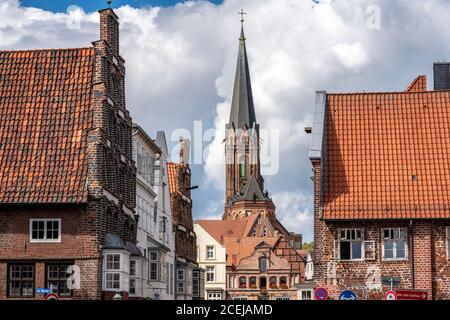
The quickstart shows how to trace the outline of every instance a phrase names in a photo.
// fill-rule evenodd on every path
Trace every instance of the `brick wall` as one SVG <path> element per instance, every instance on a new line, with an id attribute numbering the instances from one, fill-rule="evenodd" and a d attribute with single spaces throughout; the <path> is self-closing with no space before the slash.
<path id="1" fill-rule="evenodd" d="M 408 259 L 404 261 L 384 261 L 382 257 L 382 238 L 381 233 L 383 228 L 389 228 L 402 227 L 408 230 L 407 246 L 409 251 L 409 242 L 410 238 L 409 221 L 390 220 L 376 221 L 334 222 L 325 222 L 320 219 L 321 168 L 320 161 L 313 161 L 314 181 L 314 239 L 315 243 L 313 256 L 314 266 L 314 287 L 326 287 L 329 291 L 332 298 L 336 299 L 343 290 L 350 288 L 362 299 L 382 299 L 390 287 L 381 284 L 381 277 L 399 277 L 401 281 L 400 288 L 405 289 L 413 289 L 412 285 L 410 251 L 408 255 Z M 450 223 L 442 221 L 414 221 L 412 231 L 414 242 L 414 289 L 427 291 L 430 299 L 450 299 L 450 269 L 446 251 L 447 245 L 446 228 Z M 337 260 L 334 255 L 335 245 L 335 240 L 338 240 L 338 233 L 340 228 L 364 228 L 364 240 L 370 240 L 375 242 L 375 259 L 368 261 L 359 261 L 345 262 Z"/>
<path id="2" fill-rule="evenodd" d="M 196 237 L 193 229 L 192 206 L 192 201 L 187 201 L 190 197 L 190 191 L 188 189 L 191 185 L 191 176 L 189 166 L 180 164 L 176 166 L 177 191 L 170 194 L 170 199 L 171 209 L 173 220 L 173 226 L 175 233 L 175 249 L 177 257 L 181 257 L 193 262 L 197 262 Z"/>

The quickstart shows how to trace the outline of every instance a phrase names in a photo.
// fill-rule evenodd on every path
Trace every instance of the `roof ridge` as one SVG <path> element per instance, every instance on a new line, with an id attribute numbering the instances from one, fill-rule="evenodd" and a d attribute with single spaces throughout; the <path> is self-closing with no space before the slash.
<path id="1" fill-rule="evenodd" d="M 94 47 L 93 46 L 89 47 L 81 47 L 63 48 L 51 48 L 33 49 L 28 49 L 10 50 L 0 50 L 0 53 L 6 52 L 4 53 L 15 52 L 27 52 L 46 51 L 68 51 L 73 50 L 73 51 L 77 50 L 81 50 L 90 49 L 94 50 Z"/>

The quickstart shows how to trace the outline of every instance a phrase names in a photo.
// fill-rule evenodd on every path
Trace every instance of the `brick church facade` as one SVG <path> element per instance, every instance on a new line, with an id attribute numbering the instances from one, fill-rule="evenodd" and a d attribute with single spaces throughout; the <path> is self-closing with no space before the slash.
<path id="1" fill-rule="evenodd" d="M 264 180 L 261 174 L 260 155 L 260 129 L 256 119 L 245 40 L 244 31 L 242 26 L 239 42 L 238 60 L 229 122 L 226 126 L 225 149 L 226 187 L 223 220 L 202 220 L 195 222 L 226 249 L 226 298 L 230 299 L 255 300 L 296 299 L 297 295 L 295 285 L 304 281 L 304 270 L 305 262 L 300 253 L 302 239 L 301 235 L 287 231 L 277 218 L 275 205 L 264 187 Z M 209 274 L 207 265 L 207 277 L 215 278 Z"/>
<path id="2" fill-rule="evenodd" d="M 450 201 L 450 138 L 450 87 L 437 87 L 432 91 L 427 91 L 427 80 L 425 76 L 420 76 L 403 92 L 332 94 L 322 91 L 316 93 L 316 107 L 310 156 L 314 172 L 314 243 L 314 286 L 328 288 L 331 298 L 336 299 L 343 290 L 350 289 L 356 293 L 359 299 L 382 299 L 392 284 L 394 290 L 419 290 L 427 294 L 428 299 L 450 299 L 450 293 Z M 435 84 L 442 84 L 439 74 L 435 72 Z M 448 65 L 441 68 L 436 64 L 435 69 L 446 70 L 448 81 Z"/>
<path id="3" fill-rule="evenodd" d="M 13 51 L 0 51 L 0 175 L 0 299 L 42 299 L 43 295 L 36 292 L 36 288 L 50 288 L 62 298 L 81 299 L 108 299 L 118 293 L 124 298 L 128 297 L 129 267 L 130 261 L 142 259 L 136 247 L 136 219 L 135 215 L 136 169 L 132 159 L 131 118 L 125 104 L 125 62 L 119 52 L 119 20 L 111 8 L 100 11 L 100 39 L 87 48 Z"/>

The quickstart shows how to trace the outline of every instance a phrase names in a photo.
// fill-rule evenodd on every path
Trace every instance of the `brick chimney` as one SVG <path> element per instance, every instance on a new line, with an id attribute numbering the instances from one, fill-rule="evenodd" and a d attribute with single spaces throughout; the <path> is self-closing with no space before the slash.
<path id="1" fill-rule="evenodd" d="M 112 51 L 115 56 L 119 56 L 119 18 L 110 7 L 106 9 L 99 10 L 100 16 L 100 39 L 106 41 L 109 45 Z"/>

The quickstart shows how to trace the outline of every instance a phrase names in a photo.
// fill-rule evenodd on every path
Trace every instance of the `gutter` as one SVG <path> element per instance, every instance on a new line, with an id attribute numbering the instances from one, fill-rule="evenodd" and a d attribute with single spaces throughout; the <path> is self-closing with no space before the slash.
<path id="1" fill-rule="evenodd" d="M 415 290 L 414 289 L 415 287 L 414 283 L 415 281 L 414 262 L 414 249 L 413 244 L 414 246 L 413 231 L 413 220 L 410 220 L 409 225 L 409 230 L 410 238 L 409 236 L 410 254 L 410 261 L 411 281 L 411 289 Z"/>

